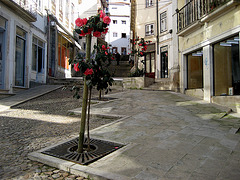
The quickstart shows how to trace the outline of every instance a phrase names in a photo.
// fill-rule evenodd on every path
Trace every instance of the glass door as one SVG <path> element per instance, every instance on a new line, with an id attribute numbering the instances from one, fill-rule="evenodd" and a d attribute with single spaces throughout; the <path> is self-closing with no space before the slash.
<path id="1" fill-rule="evenodd" d="M 25 39 L 26 33 L 20 29 L 18 27 L 17 29 L 16 44 L 15 61 L 15 86 L 24 86 L 25 66 Z"/>
<path id="2" fill-rule="evenodd" d="M 4 81 L 3 83 L 4 79 L 4 71 L 3 73 L 4 69 L 3 67 L 4 67 L 3 52 L 3 39 L 4 35 L 3 37 L 3 32 L 0 32 L 0 88 L 3 88 Z"/>
<path id="3" fill-rule="evenodd" d="M 5 64 L 5 51 L 6 53 L 5 44 L 5 38 L 6 34 L 5 36 L 6 26 L 6 20 L 0 16 L 0 89 L 3 89 L 4 87 L 5 74 L 4 70 Z"/>
<path id="4" fill-rule="evenodd" d="M 166 46 L 164 47 L 162 47 L 161 50 L 161 78 L 168 78 L 168 47 Z"/>

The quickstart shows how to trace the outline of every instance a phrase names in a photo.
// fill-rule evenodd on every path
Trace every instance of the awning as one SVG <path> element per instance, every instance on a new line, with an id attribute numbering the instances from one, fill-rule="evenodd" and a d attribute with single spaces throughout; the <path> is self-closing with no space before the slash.
<path id="1" fill-rule="evenodd" d="M 58 29 L 60 34 L 64 37 L 66 38 L 64 39 L 66 39 L 71 43 L 76 46 L 80 51 L 82 48 L 78 42 L 72 38 L 73 37 L 69 35 L 64 32 L 63 31 L 60 27 L 59 29 Z"/>

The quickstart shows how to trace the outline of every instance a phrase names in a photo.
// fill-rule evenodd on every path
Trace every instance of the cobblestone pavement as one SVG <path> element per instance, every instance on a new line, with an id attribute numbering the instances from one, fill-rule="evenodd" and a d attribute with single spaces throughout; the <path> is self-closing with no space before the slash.
<path id="1" fill-rule="evenodd" d="M 81 104 L 81 100 L 73 99 L 73 93 L 69 91 L 63 91 L 60 89 L 35 99 L 29 101 L 6 111 L 0 112 L 0 168 L 0 179 L 30 179 L 37 179 L 35 180 L 44 179 L 64 179 L 68 180 L 73 179 L 84 179 L 83 177 L 72 175 L 67 172 L 32 161 L 27 158 L 28 153 L 35 151 L 61 141 L 77 136 L 80 127 L 79 118 L 78 116 L 69 115 L 68 110 L 79 107 Z M 99 126 L 114 121 L 111 119 L 101 119 L 91 118 L 91 129 L 95 128 Z"/>

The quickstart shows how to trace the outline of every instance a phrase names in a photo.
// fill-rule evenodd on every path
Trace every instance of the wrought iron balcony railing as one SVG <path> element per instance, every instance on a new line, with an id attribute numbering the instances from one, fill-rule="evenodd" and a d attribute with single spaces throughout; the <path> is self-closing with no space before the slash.
<path id="1" fill-rule="evenodd" d="M 182 31 L 183 30 L 194 23 L 195 22 L 200 19 L 214 11 L 216 9 L 230 1 L 231 0 L 190 0 L 190 2 L 189 2 L 179 10 L 177 10 L 178 28 L 178 32 Z"/>
<path id="2" fill-rule="evenodd" d="M 36 15 L 37 11 L 37 5 L 36 1 L 32 0 L 11 0 L 14 2 L 24 9 L 25 10 L 29 12 L 30 14 L 35 15 Z"/>

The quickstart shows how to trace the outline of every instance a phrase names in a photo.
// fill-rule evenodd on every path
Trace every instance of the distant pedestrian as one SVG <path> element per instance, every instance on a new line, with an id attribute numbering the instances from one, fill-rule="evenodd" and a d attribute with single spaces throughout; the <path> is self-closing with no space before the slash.
<path id="1" fill-rule="evenodd" d="M 115 56 L 116 57 L 117 65 L 119 65 L 120 58 L 120 54 L 117 52 Z"/>

